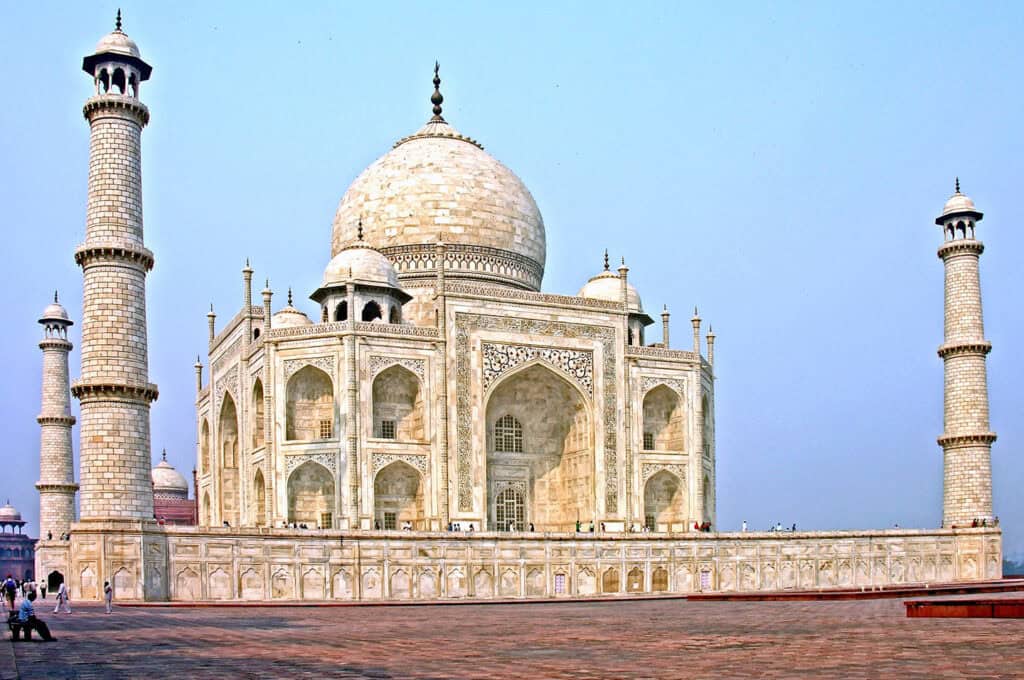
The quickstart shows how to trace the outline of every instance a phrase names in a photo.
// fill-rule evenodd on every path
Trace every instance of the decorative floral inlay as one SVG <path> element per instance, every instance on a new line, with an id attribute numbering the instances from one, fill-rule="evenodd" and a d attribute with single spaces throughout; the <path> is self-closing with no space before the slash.
<path id="1" fill-rule="evenodd" d="M 685 485 L 686 481 L 685 465 L 679 464 L 647 463 L 643 463 L 642 468 L 642 482 L 645 483 L 654 475 L 662 471 L 666 471 L 672 474 L 678 478 L 681 485 Z"/>
<path id="2" fill-rule="evenodd" d="M 374 453 L 372 456 L 372 470 L 374 475 L 382 469 L 393 462 L 400 461 L 407 463 L 419 471 L 423 475 L 427 475 L 427 459 L 426 455 L 414 454 Z"/>
<path id="3" fill-rule="evenodd" d="M 312 461 L 322 465 L 328 469 L 333 474 L 337 474 L 337 455 L 333 453 L 317 453 L 313 454 L 305 453 L 303 454 L 286 455 L 285 459 L 286 465 L 286 475 L 290 475 L 296 468 L 307 462 Z"/>
<path id="4" fill-rule="evenodd" d="M 642 384 L 642 394 L 646 394 L 651 389 L 659 385 L 665 385 L 676 392 L 681 397 L 685 397 L 685 381 L 677 379 L 648 376 L 644 376 Z"/>
<path id="5" fill-rule="evenodd" d="M 539 359 L 560 371 L 577 383 L 588 395 L 593 396 L 593 352 L 550 347 L 538 347 L 526 345 L 490 343 L 482 343 L 483 363 L 483 387 L 485 391 L 499 376 L 513 368 L 534 359 Z"/>
<path id="6" fill-rule="evenodd" d="M 418 376 L 422 382 L 425 378 L 425 361 L 421 359 L 381 356 L 370 356 L 369 363 L 370 375 L 375 376 L 384 369 L 394 365 L 399 365 L 408 369 Z"/>
<path id="7" fill-rule="evenodd" d="M 225 392 L 229 392 L 232 396 L 237 408 L 239 408 L 238 393 L 238 366 L 231 369 L 226 373 L 216 378 L 215 387 L 215 415 L 220 413 L 220 408 Z"/>
<path id="8" fill-rule="evenodd" d="M 313 366 L 322 370 L 327 373 L 330 378 L 334 380 L 334 356 L 322 356 L 320 357 L 293 359 L 284 361 L 284 377 L 286 381 L 293 374 L 307 365 Z"/>

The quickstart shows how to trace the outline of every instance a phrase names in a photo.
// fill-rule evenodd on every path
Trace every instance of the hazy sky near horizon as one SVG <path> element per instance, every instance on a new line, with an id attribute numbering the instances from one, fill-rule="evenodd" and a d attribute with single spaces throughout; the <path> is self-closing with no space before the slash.
<path id="1" fill-rule="evenodd" d="M 153 460 L 164 447 L 172 464 L 188 475 L 195 463 L 194 360 L 206 347 L 206 313 L 212 301 L 223 323 L 241 308 L 243 261 L 251 259 L 258 291 L 268 276 L 279 308 L 290 285 L 304 310 L 330 256 L 330 228 L 338 200 L 362 169 L 429 118 L 432 68 L 440 60 L 445 118 L 521 176 L 545 216 L 548 244 L 544 291 L 572 294 L 600 268 L 602 250 L 625 259 L 648 312 L 673 311 L 673 346 L 686 347 L 694 304 L 716 331 L 718 528 L 796 523 L 801 528 L 935 527 L 941 521 L 942 453 L 934 440 L 942 432 L 942 265 L 934 254 L 943 237 L 933 221 L 952 191 L 955 174 L 986 216 L 977 231 L 987 248 L 981 262 L 989 357 L 995 511 L 1004 521 L 1007 555 L 1024 554 L 1024 423 L 1021 284 L 1023 127 L 1024 7 L 1018 3 L 486 3 L 219 3 L 121 2 L 125 27 L 155 71 L 140 93 L 153 116 L 142 138 L 146 241 L 157 262 L 147 282 L 151 378 L 161 389 L 152 411 Z M 111 28 L 118 2 L 2 4 L 8 78 L 0 114 L 0 194 L 5 242 L 0 258 L 0 276 L 10 326 L 0 339 L 6 370 L 0 389 L 6 432 L 0 500 L 11 498 L 36 532 L 40 386 L 39 315 L 57 287 L 74 320 L 81 320 L 81 274 L 71 255 L 84 234 L 89 139 L 80 108 L 93 89 L 80 61 Z M 71 375 L 79 375 L 79 325 L 74 326 Z"/>

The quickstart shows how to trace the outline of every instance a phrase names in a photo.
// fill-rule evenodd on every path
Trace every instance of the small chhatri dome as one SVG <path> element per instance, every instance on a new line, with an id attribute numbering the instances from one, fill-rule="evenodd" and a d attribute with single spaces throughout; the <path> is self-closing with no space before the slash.
<path id="1" fill-rule="evenodd" d="M 289 287 L 288 294 L 288 304 L 272 316 L 272 328 L 287 328 L 312 325 L 312 322 L 306 314 L 292 306 L 292 292 Z"/>
<path id="2" fill-rule="evenodd" d="M 59 302 L 57 293 L 55 290 L 53 302 L 46 307 L 38 322 L 43 324 L 55 322 L 62 323 L 66 325 L 74 325 L 70 319 L 65 308 Z"/>
<path id="3" fill-rule="evenodd" d="M 621 280 L 618 274 L 609 270 L 608 258 L 606 250 L 603 271 L 592 277 L 580 290 L 576 296 L 581 297 L 604 300 L 612 302 L 621 302 Z M 643 313 L 642 303 L 637 289 L 627 280 L 627 298 L 629 311 L 633 313 Z"/>
<path id="4" fill-rule="evenodd" d="M 9 499 L 4 506 L 0 507 L 0 522 L 19 522 L 22 518 L 20 513 L 11 505 Z"/>
<path id="5" fill-rule="evenodd" d="M 166 451 L 164 449 L 161 462 L 151 471 L 154 494 L 188 497 L 189 484 L 185 477 L 176 470 L 166 459 Z"/>
<path id="6" fill-rule="evenodd" d="M 142 60 L 140 51 L 136 43 L 122 31 L 121 13 L 119 8 L 115 23 L 115 30 L 100 39 L 93 54 L 86 57 L 83 61 L 83 69 L 88 73 L 92 74 L 97 63 L 113 59 L 130 63 L 138 68 L 141 80 L 145 81 L 150 77 L 152 68 Z"/>
<path id="7" fill-rule="evenodd" d="M 356 239 L 357 220 L 363 217 L 364 237 L 394 262 L 416 261 L 420 264 L 407 270 L 399 268 L 398 279 L 422 280 L 432 275 L 435 244 L 444 241 L 450 255 L 444 267 L 449 278 L 466 279 L 530 290 L 539 289 L 547 253 L 543 218 L 526 185 L 509 169 L 486 152 L 478 142 L 461 134 L 441 116 L 440 78 L 435 71 L 435 89 L 431 99 L 433 116 L 417 132 L 398 141 L 391 150 L 366 168 L 348 188 L 340 202 L 333 224 L 332 257 L 337 255 Z"/>
<path id="8" fill-rule="evenodd" d="M 941 216 L 936 219 L 936 224 L 942 225 L 944 220 L 952 216 L 963 215 L 973 215 L 979 220 L 982 214 L 976 207 L 972 199 L 961 192 L 958 176 L 955 181 L 955 192 L 947 201 L 944 206 Z"/>
<path id="9" fill-rule="evenodd" d="M 363 241 L 359 240 L 350 245 L 333 257 L 325 269 L 321 286 L 323 288 L 344 284 L 351 278 L 355 283 L 393 288 L 400 288 L 394 266 L 382 253 Z"/>

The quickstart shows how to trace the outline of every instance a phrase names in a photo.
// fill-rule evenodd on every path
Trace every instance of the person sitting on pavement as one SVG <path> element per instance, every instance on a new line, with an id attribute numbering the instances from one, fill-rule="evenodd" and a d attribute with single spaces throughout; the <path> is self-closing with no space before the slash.
<path id="1" fill-rule="evenodd" d="M 18 620 L 22 627 L 25 640 L 31 640 L 31 631 L 36 630 L 44 641 L 54 641 L 47 625 L 35 616 L 34 608 L 32 602 L 36 599 L 36 595 L 34 591 L 30 591 L 21 603 L 18 613 Z"/>

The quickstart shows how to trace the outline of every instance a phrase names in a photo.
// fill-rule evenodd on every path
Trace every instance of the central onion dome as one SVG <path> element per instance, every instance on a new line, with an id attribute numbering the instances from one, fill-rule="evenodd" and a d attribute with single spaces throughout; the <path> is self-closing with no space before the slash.
<path id="1" fill-rule="evenodd" d="M 373 163 L 352 183 L 341 200 L 333 223 L 332 258 L 356 239 L 356 227 L 361 221 L 366 239 L 394 264 L 399 279 L 407 286 L 430 285 L 436 273 L 434 258 L 438 241 L 446 245 L 446 277 L 530 290 L 539 290 L 547 254 L 543 218 L 529 190 L 515 174 L 483 150 L 478 142 L 457 132 L 441 115 L 440 78 L 435 64 L 433 116 L 418 132 L 397 142 L 393 149 Z"/>

